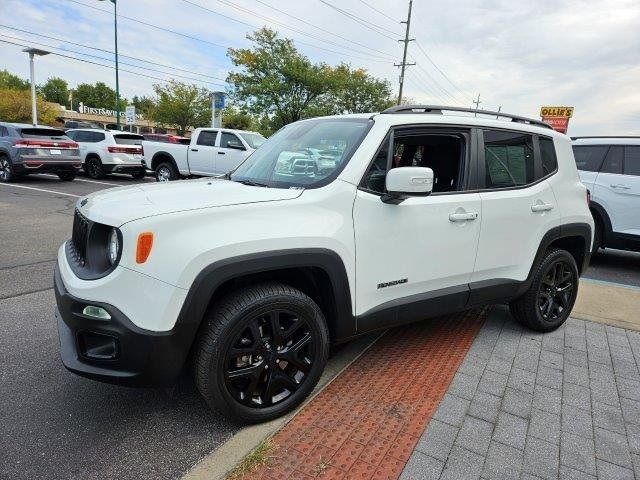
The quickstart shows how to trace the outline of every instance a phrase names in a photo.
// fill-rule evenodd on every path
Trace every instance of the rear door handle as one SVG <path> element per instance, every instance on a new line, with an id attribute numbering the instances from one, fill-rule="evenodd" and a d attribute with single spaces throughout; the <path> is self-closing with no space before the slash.
<path id="1" fill-rule="evenodd" d="M 196 152 L 198 152 L 198 149 L 192 148 L 191 147 L 191 151 Z"/>
<path id="2" fill-rule="evenodd" d="M 478 213 L 476 212 L 459 212 L 455 213 L 451 213 L 449 216 L 449 220 L 452 222 L 457 222 L 472 221 L 478 218 Z"/>
<path id="3" fill-rule="evenodd" d="M 537 203 L 531 206 L 531 211 L 534 212 L 543 212 L 552 210 L 554 208 L 553 204 L 541 203 Z"/>
<path id="4" fill-rule="evenodd" d="M 225 152 L 218 151 L 217 153 L 220 155 L 224 155 L 227 153 Z"/>
<path id="5" fill-rule="evenodd" d="M 628 186 L 623 184 L 611 184 L 610 187 L 616 189 L 620 189 L 629 190 L 631 187 Z"/>

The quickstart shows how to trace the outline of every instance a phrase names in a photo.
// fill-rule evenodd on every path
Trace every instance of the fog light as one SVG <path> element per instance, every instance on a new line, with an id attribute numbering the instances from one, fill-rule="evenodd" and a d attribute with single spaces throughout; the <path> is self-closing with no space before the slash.
<path id="1" fill-rule="evenodd" d="M 84 307 L 82 313 L 87 316 L 103 320 L 107 320 L 111 319 L 110 314 L 104 309 L 100 307 L 96 306 L 89 305 Z"/>

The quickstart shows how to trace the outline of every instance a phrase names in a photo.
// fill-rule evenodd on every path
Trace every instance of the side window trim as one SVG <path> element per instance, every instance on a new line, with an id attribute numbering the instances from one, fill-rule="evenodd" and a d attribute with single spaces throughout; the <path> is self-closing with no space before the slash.
<path id="1" fill-rule="evenodd" d="M 464 139 L 464 157 L 463 159 L 462 178 L 460 182 L 460 190 L 445 192 L 434 192 L 429 195 L 445 195 L 475 193 L 477 191 L 472 183 L 472 174 L 477 174 L 477 168 L 473 168 L 474 160 L 478 155 L 477 141 L 474 141 L 474 132 L 478 129 L 468 126 L 446 125 L 420 124 L 422 125 L 398 125 L 390 127 L 383 140 L 376 150 L 376 152 L 369 162 L 358 185 L 359 190 L 375 195 L 380 196 L 385 194 L 371 190 L 366 187 L 366 178 L 381 149 L 384 147 L 384 143 L 388 141 L 387 164 L 387 172 L 391 169 L 393 158 L 395 133 L 399 130 L 433 130 L 433 135 L 450 133 L 460 134 Z"/>

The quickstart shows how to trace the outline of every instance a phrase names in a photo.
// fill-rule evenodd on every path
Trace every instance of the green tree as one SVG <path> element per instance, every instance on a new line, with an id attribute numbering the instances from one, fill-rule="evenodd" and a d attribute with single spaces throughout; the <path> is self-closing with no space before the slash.
<path id="1" fill-rule="evenodd" d="M 331 67 L 324 64 L 313 65 L 308 58 L 297 51 L 292 40 L 279 38 L 276 32 L 265 27 L 246 37 L 255 45 L 249 49 L 229 49 L 228 54 L 234 66 L 241 67 L 241 71 L 230 73 L 226 80 L 234 86 L 233 96 L 239 103 L 253 113 L 260 114 L 266 113 L 270 116 L 274 130 L 285 124 L 302 119 L 306 109 L 321 97 L 332 89 Z"/>
<path id="2" fill-rule="evenodd" d="M 242 130 L 251 130 L 255 129 L 255 120 L 252 115 L 233 106 L 226 106 L 222 112 L 222 126 L 226 128 Z"/>
<path id="3" fill-rule="evenodd" d="M 90 107 L 110 109 L 115 110 L 116 104 L 115 100 L 116 96 L 115 90 L 114 90 L 106 84 L 102 82 L 97 82 L 94 84 L 83 83 L 78 85 L 74 91 L 74 103 L 81 102 L 85 105 Z M 120 110 L 123 111 L 127 104 L 127 99 L 120 97 Z"/>
<path id="4" fill-rule="evenodd" d="M 154 117 L 154 113 L 156 108 L 156 103 L 154 99 L 150 97 L 144 96 L 140 97 L 136 95 L 132 98 L 131 103 L 136 109 L 136 113 L 142 114 L 145 118 L 150 119 Z"/>
<path id="5" fill-rule="evenodd" d="M 21 78 L 16 75 L 9 72 L 9 71 L 5 69 L 0 71 L 0 89 L 5 89 L 24 90 L 30 88 L 30 82 L 27 80 Z"/>
<path id="6" fill-rule="evenodd" d="M 210 92 L 204 88 L 173 80 L 165 85 L 154 84 L 154 90 L 157 96 L 157 102 L 153 117 L 156 122 L 175 127 L 182 136 L 189 127 L 200 127 L 209 123 L 211 114 L 210 101 Z"/>
<path id="7" fill-rule="evenodd" d="M 4 121 L 22 123 L 31 123 L 32 119 L 31 106 L 31 95 L 28 89 L 16 89 L 0 88 L 0 118 Z M 39 94 L 36 101 L 38 116 L 38 123 L 45 125 L 54 125 L 58 119 L 60 112 L 56 105 L 44 101 Z"/>
<path id="8" fill-rule="evenodd" d="M 68 84 L 64 79 L 57 77 L 50 77 L 45 84 L 39 87 L 39 91 L 43 96 L 46 101 L 60 104 L 61 105 L 67 105 L 69 98 L 69 93 Z"/>

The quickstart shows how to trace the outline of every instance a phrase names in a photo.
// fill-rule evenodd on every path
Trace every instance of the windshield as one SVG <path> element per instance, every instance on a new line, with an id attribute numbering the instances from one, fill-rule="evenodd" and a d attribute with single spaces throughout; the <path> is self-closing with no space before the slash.
<path id="1" fill-rule="evenodd" d="M 130 134 L 114 134 L 114 139 L 116 144 L 135 145 L 141 145 L 144 138 L 142 135 Z"/>
<path id="2" fill-rule="evenodd" d="M 255 133 L 240 133 L 241 136 L 247 143 L 251 148 L 256 149 L 263 144 L 266 140 L 266 138 L 259 134 Z"/>
<path id="3" fill-rule="evenodd" d="M 21 137 L 26 138 L 33 138 L 44 137 L 52 139 L 57 139 L 65 137 L 65 132 L 62 130 L 51 128 L 42 128 L 35 127 L 31 128 L 21 128 L 20 133 Z"/>
<path id="4" fill-rule="evenodd" d="M 304 188 L 312 188 L 324 185 L 335 178 L 346 164 L 366 133 L 370 120 L 366 118 L 323 118 L 293 123 L 284 127 L 270 138 L 242 163 L 230 177 L 234 181 L 281 188 L 299 187 Z"/>

